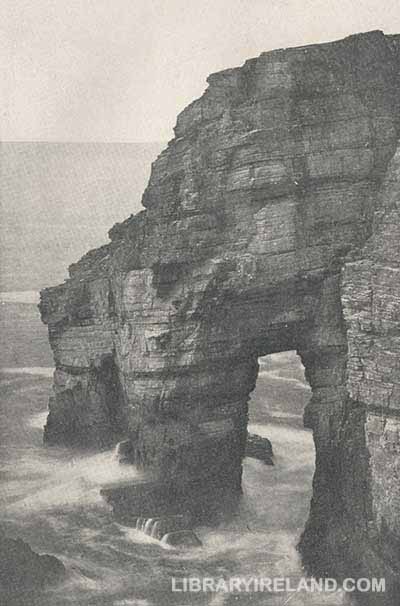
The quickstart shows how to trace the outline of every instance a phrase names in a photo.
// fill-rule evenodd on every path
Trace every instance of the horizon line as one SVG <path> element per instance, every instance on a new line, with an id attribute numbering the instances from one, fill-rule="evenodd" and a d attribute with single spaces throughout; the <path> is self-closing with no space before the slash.
<path id="1" fill-rule="evenodd" d="M 9 143 L 37 143 L 64 144 L 68 143 L 75 144 L 89 144 L 93 143 L 110 144 L 134 144 L 132 143 L 141 144 L 165 143 L 169 140 L 158 140 L 154 139 L 150 140 L 85 140 L 80 141 L 76 140 L 58 140 L 24 139 L 5 139 L 0 141 L 0 144 Z"/>

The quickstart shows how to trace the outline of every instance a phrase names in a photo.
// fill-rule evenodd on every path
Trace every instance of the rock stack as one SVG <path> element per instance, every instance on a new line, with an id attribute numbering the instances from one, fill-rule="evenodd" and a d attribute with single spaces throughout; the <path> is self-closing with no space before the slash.
<path id="1" fill-rule="evenodd" d="M 246 447 L 248 399 L 257 379 L 258 357 L 281 351 L 298 350 L 313 394 L 304 416 L 306 424 L 313 429 L 316 451 L 316 469 L 310 517 L 301 544 L 304 561 L 311 571 L 350 576 L 360 572 L 400 579 L 400 487 L 399 478 L 400 418 L 399 178 L 400 152 L 400 38 L 374 31 L 326 44 L 266 52 L 238 67 L 210 75 L 207 90 L 178 116 L 174 138 L 155 161 L 143 199 L 145 210 L 110 229 L 110 243 L 90 252 L 70 268 L 67 282 L 41 292 L 41 317 L 48 327 L 56 368 L 45 437 L 49 444 L 109 445 L 129 439 L 131 460 L 164 482 L 201 488 L 227 487 L 240 493 L 242 465 Z"/>

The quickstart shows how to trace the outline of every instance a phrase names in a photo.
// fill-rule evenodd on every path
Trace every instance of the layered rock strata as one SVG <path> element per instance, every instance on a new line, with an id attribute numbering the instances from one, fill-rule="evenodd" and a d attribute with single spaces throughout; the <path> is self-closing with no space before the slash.
<path id="1" fill-rule="evenodd" d="M 110 243 L 89 253 L 71 268 L 67 283 L 41 292 L 41 316 L 48 325 L 56 368 L 45 437 L 48 443 L 108 445 L 124 438 L 130 441 L 135 462 L 169 485 L 224 486 L 239 490 L 246 443 L 248 399 L 257 378 L 259 356 L 295 349 L 301 356 L 313 394 L 304 422 L 313 429 L 316 448 L 316 468 L 310 517 L 300 547 L 310 570 L 339 575 L 354 571 L 384 571 L 394 588 L 400 569 L 399 416 L 400 389 L 399 216 L 398 167 L 400 38 L 375 31 L 327 44 L 267 52 L 237 68 L 210 75 L 206 92 L 178 116 L 174 139 L 155 161 L 143 199 L 145 210 L 110 229 Z"/>

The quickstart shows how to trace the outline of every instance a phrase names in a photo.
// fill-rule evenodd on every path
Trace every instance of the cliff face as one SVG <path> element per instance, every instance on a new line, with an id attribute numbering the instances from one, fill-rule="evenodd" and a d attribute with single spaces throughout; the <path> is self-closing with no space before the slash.
<path id="1" fill-rule="evenodd" d="M 247 402 L 256 380 L 259 356 L 295 348 L 300 354 L 314 395 L 305 413 L 305 423 L 313 428 L 317 454 L 311 515 L 300 546 L 307 566 L 335 574 L 348 573 L 348 561 L 361 569 L 375 561 L 395 577 L 399 570 L 400 506 L 398 475 L 400 381 L 399 222 L 399 100 L 400 38 L 371 32 L 328 44 L 268 52 L 240 67 L 211 75 L 207 91 L 179 115 L 173 140 L 153 164 L 150 181 L 142 199 L 145 210 L 110 229 L 110 244 L 89 253 L 70 269 L 70 278 L 65 284 L 42 291 L 41 316 L 47 325 L 57 368 L 45 435 L 47 442 L 107 445 L 123 437 L 131 440 L 134 462 L 152 471 L 154 476 L 180 483 L 239 487 L 246 438 Z M 390 533 L 390 554 L 377 543 Z"/>

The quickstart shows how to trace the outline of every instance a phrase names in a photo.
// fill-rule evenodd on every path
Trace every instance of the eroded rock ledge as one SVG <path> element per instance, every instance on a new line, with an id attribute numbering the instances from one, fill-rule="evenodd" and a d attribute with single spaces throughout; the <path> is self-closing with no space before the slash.
<path id="1" fill-rule="evenodd" d="M 168 483 L 227 486 L 239 490 L 247 430 L 247 401 L 257 378 L 259 356 L 295 348 L 302 359 L 313 394 L 305 415 L 306 424 L 313 429 L 317 455 L 313 498 L 309 520 L 300 547 L 308 569 L 328 574 L 384 573 L 393 588 L 399 579 L 400 511 L 399 455 L 400 401 L 400 210 L 399 90 L 400 38 L 375 31 L 327 44 L 267 52 L 237 68 L 210 75 L 206 92 L 179 115 L 174 138 L 152 165 L 151 178 L 142 199 L 145 210 L 110 229 L 110 243 L 89 253 L 71 268 L 67 283 L 41 292 L 41 318 L 47 324 L 57 370 L 45 436 L 49 443 L 110 445 L 123 438 L 131 441 L 135 462 Z"/>

